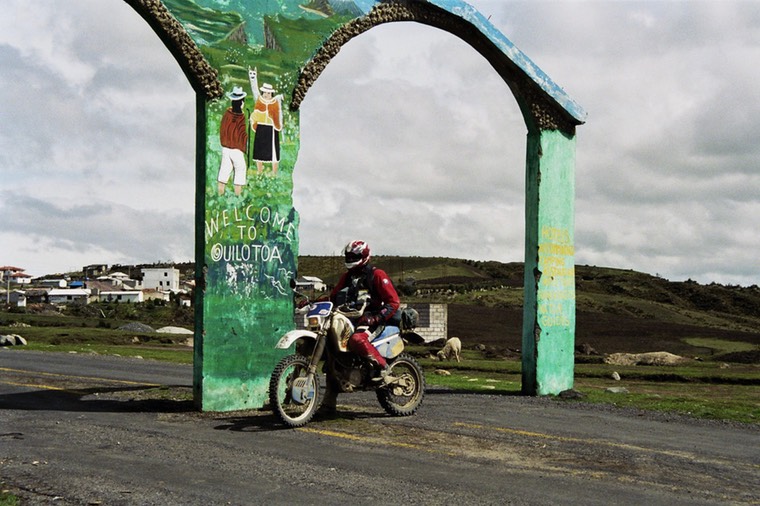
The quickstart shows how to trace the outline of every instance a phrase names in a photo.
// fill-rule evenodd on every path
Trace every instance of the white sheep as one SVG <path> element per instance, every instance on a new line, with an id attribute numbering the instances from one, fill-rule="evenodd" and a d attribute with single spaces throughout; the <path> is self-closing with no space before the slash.
<path id="1" fill-rule="evenodd" d="M 437 357 L 440 362 L 447 359 L 450 360 L 453 356 L 457 362 L 460 362 L 461 346 L 461 340 L 457 337 L 452 337 L 446 341 L 445 345 L 441 350 L 437 352 Z"/>

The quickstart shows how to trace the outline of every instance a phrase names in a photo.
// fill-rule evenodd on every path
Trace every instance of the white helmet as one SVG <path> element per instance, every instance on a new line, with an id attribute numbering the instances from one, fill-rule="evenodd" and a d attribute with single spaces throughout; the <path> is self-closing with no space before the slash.
<path id="1" fill-rule="evenodd" d="M 344 249 L 345 265 L 348 270 L 365 265 L 370 261 L 370 248 L 366 242 L 360 240 L 356 240 L 348 243 Z"/>

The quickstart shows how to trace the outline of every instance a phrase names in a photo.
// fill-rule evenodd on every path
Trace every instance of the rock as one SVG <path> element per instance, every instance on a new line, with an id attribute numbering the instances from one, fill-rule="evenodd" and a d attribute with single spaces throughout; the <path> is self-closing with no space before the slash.
<path id="1" fill-rule="evenodd" d="M 558 394 L 559 397 L 565 399 L 581 399 L 585 397 L 585 394 L 582 393 L 573 389 L 569 389 L 563 391 Z"/>
<path id="2" fill-rule="evenodd" d="M 611 376 L 613 380 L 618 381 L 621 379 L 619 373 L 616 371 L 614 371 Z"/>
<path id="3" fill-rule="evenodd" d="M 13 346 L 20 345 L 24 346 L 27 345 L 27 341 L 21 336 L 16 334 L 12 334 L 8 335 L 0 335 L 0 346 Z"/>
<path id="4" fill-rule="evenodd" d="M 433 372 L 435 372 L 435 374 L 445 376 L 450 376 L 451 374 L 449 371 L 441 369 L 437 369 Z"/>
<path id="5" fill-rule="evenodd" d="M 622 365 L 626 366 L 633 365 L 673 365 L 681 363 L 689 359 L 666 352 L 650 352 L 648 353 L 631 354 L 629 353 L 616 353 L 608 355 L 604 357 L 604 363 L 615 365 Z"/>
<path id="6" fill-rule="evenodd" d="M 132 322 L 122 326 L 117 329 L 122 330 L 133 332 L 142 333 L 152 333 L 156 331 L 153 328 L 147 325 L 137 322 Z"/>
<path id="7" fill-rule="evenodd" d="M 167 326 L 159 328 L 155 332 L 162 333 L 167 333 L 178 334 L 191 335 L 195 333 L 191 330 L 189 330 L 184 328 L 173 326 Z"/>
<path id="8" fill-rule="evenodd" d="M 624 387 L 610 387 L 605 389 L 605 392 L 619 394 L 626 394 L 630 392 Z"/>

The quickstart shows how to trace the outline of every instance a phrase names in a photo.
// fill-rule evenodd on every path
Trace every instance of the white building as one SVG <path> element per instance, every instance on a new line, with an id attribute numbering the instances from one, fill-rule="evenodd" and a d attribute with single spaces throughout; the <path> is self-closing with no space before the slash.
<path id="1" fill-rule="evenodd" d="M 88 304 L 91 291 L 90 289 L 51 289 L 48 293 L 48 299 L 51 304 Z"/>
<path id="2" fill-rule="evenodd" d="M 25 292 L 21 290 L 11 290 L 7 298 L 10 305 L 17 307 L 26 307 L 27 303 L 27 298 L 26 300 Z"/>
<path id="3" fill-rule="evenodd" d="M 318 292 L 326 290 L 327 286 L 320 278 L 312 276 L 301 276 L 296 281 L 296 285 L 299 290 L 312 290 Z"/>
<path id="4" fill-rule="evenodd" d="M 138 290 L 123 290 L 119 291 L 101 291 L 98 296 L 98 300 L 101 302 L 113 302 L 124 303 L 128 302 L 133 303 L 140 303 L 144 301 L 144 296 L 142 291 Z"/>
<path id="5" fill-rule="evenodd" d="M 143 278 L 142 283 L 142 288 L 164 291 L 179 292 L 180 274 L 178 269 L 171 267 L 165 268 L 146 268 L 142 269 Z"/>

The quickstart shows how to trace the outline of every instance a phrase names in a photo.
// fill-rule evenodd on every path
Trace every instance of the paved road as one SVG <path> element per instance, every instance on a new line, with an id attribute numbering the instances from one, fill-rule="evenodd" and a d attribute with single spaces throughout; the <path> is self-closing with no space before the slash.
<path id="1" fill-rule="evenodd" d="M 671 416 L 645 414 L 552 399 L 462 394 L 431 389 L 416 417 L 396 418 L 386 416 L 371 394 L 346 395 L 339 398 L 341 417 L 316 419 L 304 429 L 283 429 L 270 414 L 261 411 L 214 414 L 195 412 L 189 399 L 192 373 L 190 367 L 124 358 L 34 352 L 0 349 L 0 481 L 28 504 L 186 505 L 231 504 L 490 504 L 758 504 L 760 500 L 760 427 L 697 421 Z"/>

